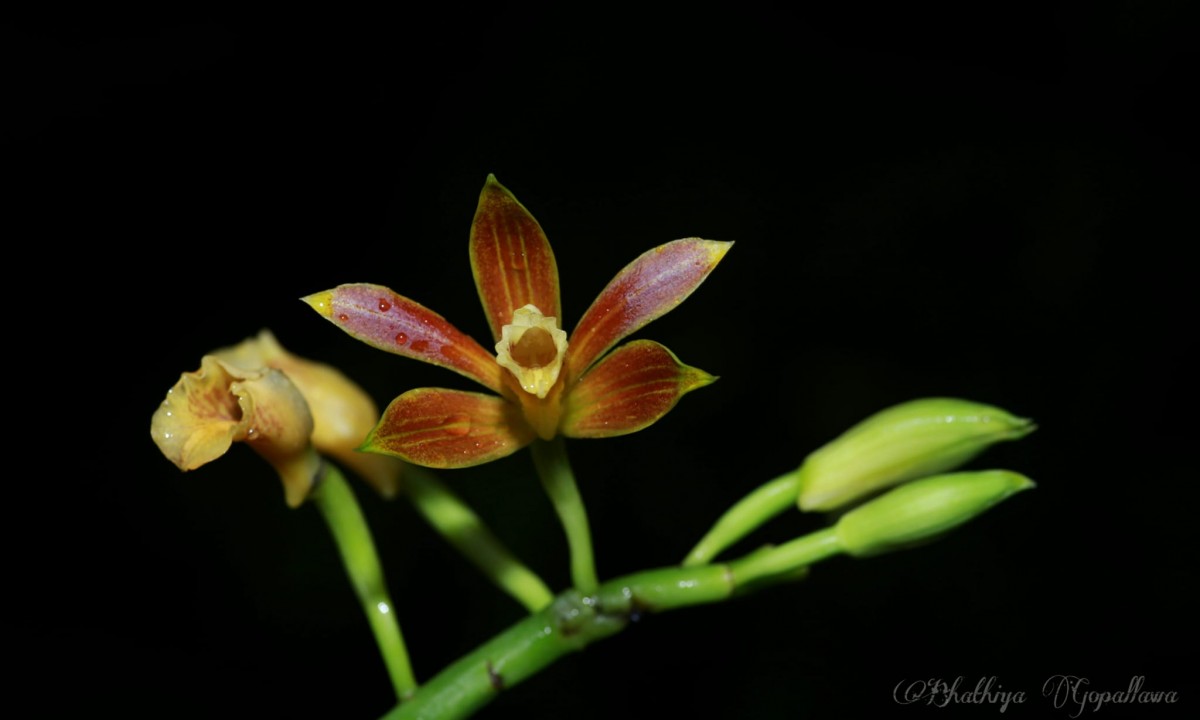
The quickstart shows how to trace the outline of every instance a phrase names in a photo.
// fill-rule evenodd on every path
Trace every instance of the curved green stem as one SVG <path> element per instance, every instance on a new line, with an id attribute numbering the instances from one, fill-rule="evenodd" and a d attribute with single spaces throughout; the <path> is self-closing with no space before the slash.
<path id="1" fill-rule="evenodd" d="M 330 529 L 355 592 L 365 612 L 398 698 L 402 700 L 413 695 L 417 686 L 403 638 L 395 614 L 395 607 L 388 594 L 385 580 L 369 528 L 352 491 L 337 468 L 331 463 L 324 461 L 316 489 L 310 495 L 321 512 Z"/>
<path id="2" fill-rule="evenodd" d="M 729 563 L 729 567 L 739 586 L 769 584 L 774 580 L 786 578 L 797 570 L 843 552 L 835 527 L 830 527 L 809 534 L 778 546 L 766 548 Z"/>
<path id="3" fill-rule="evenodd" d="M 621 631 L 640 614 L 724 601 L 748 588 L 753 590 L 805 576 L 808 565 L 840 552 L 835 533 L 830 528 L 777 547 L 762 549 L 732 563 L 687 567 L 672 567 L 645 571 L 606 582 L 589 595 L 572 588 L 557 597 L 551 606 L 522 620 L 443 670 L 418 691 L 411 700 L 395 707 L 384 720 L 429 719 L 448 720 L 467 717 L 491 701 L 500 692 L 532 676 L 565 655 Z"/>
<path id="4" fill-rule="evenodd" d="M 799 490 L 799 470 L 797 469 L 771 480 L 750 493 L 724 513 L 683 561 L 683 566 L 695 566 L 710 562 L 721 552 L 775 516 L 795 505 Z"/>
<path id="5" fill-rule="evenodd" d="M 513 556 L 470 508 L 435 476 L 422 468 L 411 466 L 406 469 L 405 486 L 416 508 L 429 523 L 456 548 L 479 568 L 491 581 L 521 603 L 532 613 L 547 607 L 554 599 L 552 592 L 541 579 Z"/>
<path id="6" fill-rule="evenodd" d="M 570 550 L 571 574 L 574 588 L 585 594 L 593 592 L 598 584 L 594 561 L 590 530 L 585 508 L 566 454 L 565 445 L 562 437 L 549 441 L 536 440 L 531 447 L 536 468 L 543 485 L 553 504 L 566 533 Z"/>

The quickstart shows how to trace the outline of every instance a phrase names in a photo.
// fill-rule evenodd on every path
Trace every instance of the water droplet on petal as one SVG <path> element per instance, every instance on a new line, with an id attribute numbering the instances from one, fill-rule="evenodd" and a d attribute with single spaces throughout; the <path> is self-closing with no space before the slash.
<path id="1" fill-rule="evenodd" d="M 339 315 L 339 320 L 343 322 L 347 322 L 349 318 L 347 314 L 343 313 Z"/>
<path id="2" fill-rule="evenodd" d="M 469 416 L 461 413 L 457 413 L 446 418 L 443 422 L 443 426 L 446 432 L 451 435 L 460 437 L 469 434 L 471 427 L 471 421 Z"/>
<path id="3" fill-rule="evenodd" d="M 395 342 L 399 345 L 403 345 L 407 343 L 408 339 L 407 335 L 402 332 L 395 334 Z"/>
<path id="4" fill-rule="evenodd" d="M 424 352 L 428 348 L 429 342 L 425 340 L 415 340 L 411 345 L 412 350 L 416 352 Z"/>
<path id="5" fill-rule="evenodd" d="M 378 302 L 378 308 L 380 312 L 385 312 L 389 311 L 391 307 L 391 303 L 386 299 L 380 298 Z"/>

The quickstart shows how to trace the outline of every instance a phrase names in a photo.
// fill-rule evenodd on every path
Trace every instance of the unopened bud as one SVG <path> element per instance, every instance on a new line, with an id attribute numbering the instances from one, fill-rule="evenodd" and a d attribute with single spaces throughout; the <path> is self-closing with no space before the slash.
<path id="1" fill-rule="evenodd" d="M 832 510 L 891 486 L 916 478 L 953 469 L 968 461 L 993 443 L 1021 438 L 1034 430 L 1035 426 L 1030 420 L 1016 417 L 997 407 L 954 398 L 925 398 L 897 405 L 875 414 L 808 456 L 800 470 L 799 507 L 803 510 Z"/>
<path id="2" fill-rule="evenodd" d="M 1025 476 L 1010 471 L 992 470 L 941 475 L 920 479 L 896 488 L 842 516 L 835 528 L 839 543 L 846 553 L 860 557 L 874 555 L 900 549 L 937 536 L 972 519 L 994 505 L 1018 492 L 1035 487 L 1034 483 Z"/>

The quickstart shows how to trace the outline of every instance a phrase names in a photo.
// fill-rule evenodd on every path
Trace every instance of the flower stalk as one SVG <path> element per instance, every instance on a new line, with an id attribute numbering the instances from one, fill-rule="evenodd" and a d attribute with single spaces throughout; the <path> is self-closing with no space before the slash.
<path id="1" fill-rule="evenodd" d="M 777 546 L 771 547 L 752 553 L 729 564 L 730 570 L 739 584 L 760 583 L 771 578 L 785 577 L 799 569 L 841 553 L 843 549 L 841 545 L 835 528 L 825 528 Z"/>
<path id="2" fill-rule="evenodd" d="M 691 606 L 721 602 L 739 594 L 739 587 L 750 586 L 756 589 L 802 577 L 807 566 L 838 553 L 836 542 L 829 543 L 830 530 L 824 530 L 780 547 L 780 554 L 753 553 L 746 558 L 750 562 L 653 569 L 614 579 L 596 587 L 591 594 L 572 589 L 560 594 L 549 607 L 519 622 L 446 668 L 422 687 L 410 701 L 397 706 L 385 716 L 385 720 L 404 720 L 414 718 L 436 718 L 443 720 L 466 718 L 487 704 L 501 692 L 529 678 L 562 657 L 619 632 L 643 613 L 656 613 Z M 791 568 L 782 567 L 783 558 L 794 564 Z"/>
<path id="3" fill-rule="evenodd" d="M 449 720 L 468 717 L 507 689 L 532 676 L 565 655 L 621 631 L 642 614 L 723 601 L 767 587 L 804 578 L 811 565 L 843 553 L 858 557 L 901 548 L 911 540 L 932 538 L 971 519 L 1019 491 L 1033 487 L 1028 478 L 1004 470 L 939 476 L 898 488 L 866 504 L 835 524 L 778 546 L 767 546 L 727 563 L 654 569 L 610 580 L 588 594 L 573 588 L 559 595 L 551 605 L 521 621 L 456 661 L 423 686 L 409 701 L 394 708 L 383 720 L 404 720 L 414 718 Z"/>
<path id="4" fill-rule="evenodd" d="M 395 606 L 388 593 L 382 569 L 369 528 L 351 489 L 333 463 L 324 462 L 317 485 L 310 497 L 321 512 L 330 530 L 353 588 L 363 608 L 398 698 L 403 700 L 413 695 L 418 687 L 395 612 Z"/>
<path id="5" fill-rule="evenodd" d="M 522 604 L 529 612 L 536 612 L 548 606 L 554 599 L 554 595 L 542 580 L 511 553 L 467 505 L 433 474 L 417 466 L 411 466 L 406 469 L 404 485 L 418 512 L 444 537 L 496 585 Z"/>
<path id="6" fill-rule="evenodd" d="M 636 615 L 645 612 L 659 612 L 685 606 L 722 601 L 730 597 L 735 589 L 727 567 L 713 565 L 697 568 L 663 568 L 616 579 L 597 587 L 594 594 L 584 594 L 573 588 L 560 594 L 549 607 L 520 621 L 458 660 L 432 679 L 408 702 L 399 705 L 385 716 L 385 720 L 406 720 L 416 718 L 436 718 L 443 720 L 466 718 L 490 702 L 501 692 L 533 676 L 560 658 L 623 630 Z"/>
<path id="7" fill-rule="evenodd" d="M 568 459 L 563 438 L 547 441 L 538 440 L 533 443 L 532 450 L 535 466 L 544 488 L 549 496 L 563 526 L 568 540 L 572 582 L 575 589 L 586 594 L 594 591 L 598 583 L 595 567 L 590 528 L 584 504 Z"/>
<path id="8" fill-rule="evenodd" d="M 682 564 L 687 567 L 708 563 L 721 552 L 772 518 L 794 507 L 799 489 L 800 473 L 797 469 L 771 480 L 750 493 L 722 515 L 710 530 L 690 552 Z"/>

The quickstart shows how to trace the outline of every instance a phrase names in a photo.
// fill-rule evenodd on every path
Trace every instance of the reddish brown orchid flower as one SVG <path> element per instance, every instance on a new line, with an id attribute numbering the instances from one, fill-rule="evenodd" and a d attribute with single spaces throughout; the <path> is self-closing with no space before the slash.
<path id="1" fill-rule="evenodd" d="M 548 440 L 558 435 L 581 438 L 611 437 L 635 432 L 661 419 L 685 393 L 713 382 L 714 376 L 681 363 L 667 348 L 648 340 L 636 340 L 609 352 L 618 342 L 677 306 L 702 283 L 733 243 L 690 238 L 673 241 L 650 250 L 625 267 L 598 296 L 569 337 L 560 327 L 561 309 L 557 266 L 550 245 L 537 221 L 511 193 L 490 175 L 481 193 L 470 236 L 470 257 L 476 285 L 496 343 L 494 354 L 429 309 L 380 285 L 350 284 L 303 298 L 308 304 L 347 333 L 379 349 L 442 366 L 478 382 L 499 395 L 435 388 L 414 389 L 394 399 L 362 447 L 436 469 L 466 467 L 505 457 L 538 438 Z"/>

